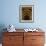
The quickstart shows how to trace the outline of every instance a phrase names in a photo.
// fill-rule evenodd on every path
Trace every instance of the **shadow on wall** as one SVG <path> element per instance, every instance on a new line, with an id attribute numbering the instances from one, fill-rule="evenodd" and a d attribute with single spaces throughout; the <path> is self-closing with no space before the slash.
<path id="1" fill-rule="evenodd" d="M 7 31 L 3 29 L 7 27 L 3 24 L 0 24 L 0 43 L 2 43 L 2 40 L 3 32 Z"/>

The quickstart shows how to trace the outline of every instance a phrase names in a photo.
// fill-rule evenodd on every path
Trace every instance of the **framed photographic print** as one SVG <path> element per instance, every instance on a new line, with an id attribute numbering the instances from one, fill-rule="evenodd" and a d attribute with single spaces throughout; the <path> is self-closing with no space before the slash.
<path id="1" fill-rule="evenodd" d="M 19 9 L 20 7 L 19 12 L 20 12 L 19 15 L 19 20 L 20 22 L 24 22 L 28 23 L 29 22 L 33 22 L 34 17 L 33 19 L 34 15 L 34 5 L 20 5 Z"/>

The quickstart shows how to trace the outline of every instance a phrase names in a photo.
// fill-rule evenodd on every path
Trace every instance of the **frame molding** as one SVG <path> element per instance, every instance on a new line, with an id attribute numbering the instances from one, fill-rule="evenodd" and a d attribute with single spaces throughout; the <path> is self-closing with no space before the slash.
<path id="1" fill-rule="evenodd" d="M 20 5 L 19 10 L 19 19 L 20 23 L 29 23 L 34 22 L 34 5 Z M 22 14 L 22 8 L 26 8 L 24 7 L 28 8 L 32 8 L 32 11 L 29 11 L 33 13 L 31 13 L 32 15 L 31 14 L 32 18 L 33 19 L 27 20 L 23 20 L 22 17 L 23 12 Z"/>

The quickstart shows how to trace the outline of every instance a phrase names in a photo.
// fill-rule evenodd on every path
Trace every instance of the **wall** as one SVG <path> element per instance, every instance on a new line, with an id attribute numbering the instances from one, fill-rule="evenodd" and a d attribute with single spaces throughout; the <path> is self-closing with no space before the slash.
<path id="1" fill-rule="evenodd" d="M 46 18 L 46 7 L 45 3 L 46 5 L 46 0 L 0 0 L 0 28 L 1 26 L 0 30 L 1 32 L 2 26 L 4 28 L 5 27 L 9 25 L 9 24 L 13 24 L 16 28 L 23 28 L 21 29 L 26 28 L 36 28 L 37 27 L 42 28 L 46 33 L 46 20 L 45 22 Z M 28 5 L 33 4 L 34 4 L 34 22 L 32 23 L 20 23 L 19 20 L 19 5 L 25 5 L 26 4 L 30 4 Z"/>
<path id="2" fill-rule="evenodd" d="M 46 10 L 45 7 L 46 9 L 46 4 L 45 6 L 46 2 L 45 0 L 41 2 L 41 0 L 34 0 L 36 1 L 32 0 L 1 0 L 1 9 L 0 22 L 0 26 L 2 24 L 6 26 L 10 24 L 12 24 L 17 28 L 27 28 L 31 27 L 29 28 L 34 27 L 40 27 L 38 26 L 46 28 L 46 21 L 45 23 L 46 17 L 46 12 L 45 14 Z M 33 4 L 34 4 L 34 22 L 32 23 L 20 23 L 19 20 L 19 5 L 25 5 L 26 4 L 30 4 L 28 5 Z"/>

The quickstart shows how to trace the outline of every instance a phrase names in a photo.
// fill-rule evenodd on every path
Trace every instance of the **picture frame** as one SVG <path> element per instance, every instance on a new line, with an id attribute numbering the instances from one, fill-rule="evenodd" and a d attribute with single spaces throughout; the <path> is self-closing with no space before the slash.
<path id="1" fill-rule="evenodd" d="M 34 22 L 34 5 L 20 5 L 19 10 L 19 21 L 23 23 L 29 23 Z"/>

